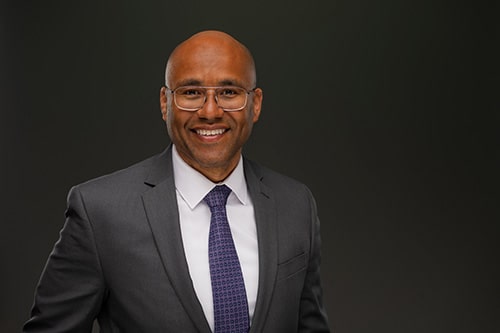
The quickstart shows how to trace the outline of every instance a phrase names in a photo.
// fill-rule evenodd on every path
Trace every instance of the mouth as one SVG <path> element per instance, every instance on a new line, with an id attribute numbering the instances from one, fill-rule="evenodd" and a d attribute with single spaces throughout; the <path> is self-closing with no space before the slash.
<path id="1" fill-rule="evenodd" d="M 210 130 L 204 129 L 197 129 L 196 132 L 198 135 L 206 137 L 221 135 L 226 132 L 226 129 L 214 129 Z"/>

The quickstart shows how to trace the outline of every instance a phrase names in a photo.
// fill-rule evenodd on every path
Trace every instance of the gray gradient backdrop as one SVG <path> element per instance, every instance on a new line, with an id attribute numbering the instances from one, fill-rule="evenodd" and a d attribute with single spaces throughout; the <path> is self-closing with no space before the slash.
<path id="1" fill-rule="evenodd" d="M 65 196 L 72 185 L 124 167 L 162 150 L 169 144 L 157 101 L 166 59 L 175 44 L 201 29 L 220 29 L 231 33 L 253 51 L 258 68 L 259 84 L 265 91 L 262 116 L 245 151 L 250 157 L 309 184 L 317 199 L 322 224 L 324 293 L 330 319 L 336 333 L 499 332 L 500 312 L 498 253 L 499 194 L 498 189 L 499 139 L 498 2 L 406 1 L 387 0 L 289 1 L 155 1 L 56 1 L 3 1 L 0 7 L 0 27 L 1 261 L 0 332 L 17 332 L 28 316 L 37 280 L 64 220 Z"/>

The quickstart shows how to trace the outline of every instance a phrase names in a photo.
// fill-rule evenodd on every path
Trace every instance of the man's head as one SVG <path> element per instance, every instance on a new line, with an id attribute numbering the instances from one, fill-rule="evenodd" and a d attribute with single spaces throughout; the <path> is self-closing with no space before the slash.
<path id="1" fill-rule="evenodd" d="M 262 100 L 262 90 L 256 87 L 256 73 L 253 57 L 246 47 L 227 34 L 219 31 L 204 31 L 194 35 L 176 47 L 170 56 L 166 68 L 166 87 L 162 87 L 160 94 L 160 103 L 163 118 L 166 122 L 169 135 L 183 160 L 215 183 L 224 180 L 237 165 L 243 146 L 250 136 L 253 125 L 259 118 Z M 177 88 L 187 86 L 218 87 L 243 87 L 241 99 L 247 101 L 243 108 L 237 111 L 225 111 L 218 103 L 224 104 L 222 100 L 226 95 L 225 90 L 206 88 L 184 91 Z M 206 100 L 200 104 L 200 108 L 187 111 L 181 101 L 199 93 L 206 93 Z M 227 91 L 232 95 L 232 89 Z"/>

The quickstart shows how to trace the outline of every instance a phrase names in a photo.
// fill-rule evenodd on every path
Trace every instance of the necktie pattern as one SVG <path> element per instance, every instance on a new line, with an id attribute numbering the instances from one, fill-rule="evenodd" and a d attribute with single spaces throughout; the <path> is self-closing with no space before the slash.
<path id="1" fill-rule="evenodd" d="M 210 208 L 211 214 L 211 219 L 209 235 L 209 261 L 212 289 L 214 308 L 214 318 L 215 324 L 214 333 L 247 333 L 249 328 L 249 316 L 247 300 L 243 277 L 239 261 L 234 244 L 227 218 L 226 209 L 226 203 L 231 190 L 225 185 L 215 186 L 205 197 L 204 200 Z"/>

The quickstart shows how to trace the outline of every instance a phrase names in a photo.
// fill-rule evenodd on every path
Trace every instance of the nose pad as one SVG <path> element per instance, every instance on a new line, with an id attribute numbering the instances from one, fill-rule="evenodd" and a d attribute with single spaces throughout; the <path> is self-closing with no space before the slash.
<path id="1" fill-rule="evenodd" d="M 221 108 L 219 106 L 216 99 L 215 92 L 211 93 L 210 94 L 207 90 L 205 102 L 202 108 L 198 110 L 198 113 L 200 117 L 205 118 L 220 118 L 224 115 L 224 110 Z"/>

